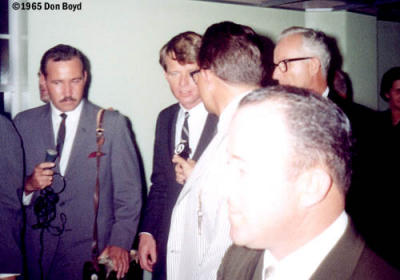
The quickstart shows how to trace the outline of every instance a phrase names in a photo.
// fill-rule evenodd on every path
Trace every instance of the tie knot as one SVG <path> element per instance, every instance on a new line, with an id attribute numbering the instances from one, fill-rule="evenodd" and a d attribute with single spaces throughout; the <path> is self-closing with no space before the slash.
<path id="1" fill-rule="evenodd" d="M 188 119 L 190 115 L 188 111 L 186 111 L 185 114 L 185 119 Z"/>
<path id="2" fill-rule="evenodd" d="M 63 113 L 61 113 L 60 116 L 64 121 L 67 117 L 67 114 Z"/>

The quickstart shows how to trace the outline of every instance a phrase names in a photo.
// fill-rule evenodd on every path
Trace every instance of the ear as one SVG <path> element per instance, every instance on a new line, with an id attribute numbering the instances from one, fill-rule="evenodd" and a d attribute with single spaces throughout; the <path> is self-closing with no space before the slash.
<path id="1" fill-rule="evenodd" d="M 87 71 L 84 71 L 83 73 L 84 77 L 84 81 L 86 84 L 87 78 Z"/>
<path id="2" fill-rule="evenodd" d="M 300 192 L 300 204 L 304 207 L 310 207 L 324 200 L 324 199 L 328 194 L 332 186 L 333 181 L 330 175 L 323 169 L 319 168 L 315 168 L 309 171 L 308 171 L 301 175 L 296 184 Z"/>
<path id="3" fill-rule="evenodd" d="M 310 73 L 311 75 L 315 75 L 320 71 L 321 67 L 321 63 L 319 59 L 315 57 L 313 57 L 313 58 L 309 60 L 309 67 Z"/>
<path id="4" fill-rule="evenodd" d="M 387 93 L 389 92 L 385 93 L 386 98 L 387 98 L 389 101 L 391 97 L 389 93 Z"/>

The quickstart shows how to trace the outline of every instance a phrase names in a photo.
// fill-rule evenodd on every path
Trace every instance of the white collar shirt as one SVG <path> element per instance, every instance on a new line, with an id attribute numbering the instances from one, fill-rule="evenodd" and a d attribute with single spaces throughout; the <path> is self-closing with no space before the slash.
<path id="1" fill-rule="evenodd" d="M 263 280 L 289 280 L 293 279 L 300 280 L 306 280 L 310 278 L 325 258 L 333 248 L 345 232 L 348 222 L 348 215 L 343 211 L 341 215 L 325 230 L 314 239 L 279 261 L 277 261 L 267 249 L 264 253 Z M 267 277 L 265 277 L 265 270 L 272 266 L 273 268 L 271 274 Z"/>
<path id="2" fill-rule="evenodd" d="M 322 94 L 323 97 L 327 98 L 329 94 L 329 87 L 327 87 Z"/>
<path id="3" fill-rule="evenodd" d="M 64 175 L 67 167 L 68 161 L 69 160 L 78 126 L 83 106 L 84 100 L 82 100 L 78 106 L 74 110 L 66 112 L 65 113 L 67 116 L 65 123 L 66 130 L 64 144 L 62 151 L 59 163 L 60 171 L 61 175 Z M 53 128 L 54 142 L 56 144 L 57 138 L 58 130 L 60 126 L 62 118 L 59 116 L 62 112 L 55 107 L 51 102 L 51 115 Z"/>

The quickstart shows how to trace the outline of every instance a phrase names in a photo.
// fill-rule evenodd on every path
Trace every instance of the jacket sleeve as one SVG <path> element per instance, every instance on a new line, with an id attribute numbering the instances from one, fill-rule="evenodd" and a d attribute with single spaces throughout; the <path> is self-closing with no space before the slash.
<path id="1" fill-rule="evenodd" d="M 107 112 L 111 114 L 116 114 L 115 120 L 110 127 L 112 141 L 110 150 L 111 158 L 111 172 L 113 188 L 113 198 L 114 218 L 109 245 L 118 246 L 130 250 L 133 242 L 133 240 L 136 234 L 139 220 L 142 201 L 142 184 L 139 163 L 132 132 L 126 118 L 118 113 L 114 112 Z"/>

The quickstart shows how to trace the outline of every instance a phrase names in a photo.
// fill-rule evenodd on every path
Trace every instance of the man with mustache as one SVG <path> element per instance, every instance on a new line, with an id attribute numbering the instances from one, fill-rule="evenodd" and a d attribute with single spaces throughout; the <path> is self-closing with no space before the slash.
<path id="1" fill-rule="evenodd" d="M 100 108 L 86 99 L 85 92 L 89 74 L 87 58 L 76 48 L 66 45 L 57 45 L 46 52 L 42 57 L 40 70 L 43 76 L 50 100 L 47 104 L 21 113 L 15 117 L 15 125 L 22 138 L 25 154 L 25 182 L 23 199 L 26 210 L 26 231 L 25 235 L 27 268 L 27 276 L 31 279 L 82 279 L 83 263 L 98 255 L 92 243 L 94 239 L 93 226 L 95 216 L 94 197 L 97 180 L 99 188 L 97 226 L 98 252 L 112 260 L 119 279 L 129 270 L 129 252 L 136 233 L 141 205 L 141 182 L 138 161 L 127 119 L 116 111 L 106 111 L 103 116 L 102 125 L 105 141 L 96 159 L 98 148 L 96 138 L 98 134 L 96 119 Z M 45 161 L 45 151 L 53 147 L 59 154 L 55 162 Z"/>

